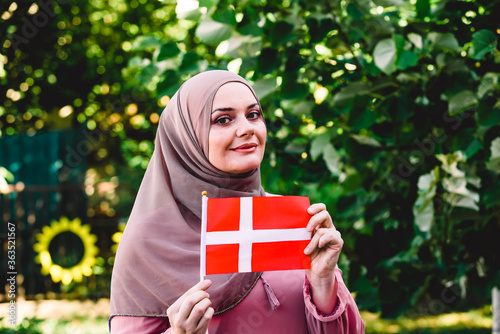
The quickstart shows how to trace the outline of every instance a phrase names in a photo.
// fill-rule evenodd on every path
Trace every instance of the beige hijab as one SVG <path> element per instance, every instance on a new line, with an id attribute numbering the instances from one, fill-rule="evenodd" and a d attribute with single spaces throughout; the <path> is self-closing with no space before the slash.
<path id="1" fill-rule="evenodd" d="M 212 102 L 216 93 L 221 86 L 229 82 L 240 82 L 248 86 L 257 99 L 254 91 L 242 77 L 227 71 L 215 70 L 198 74 L 184 83 L 170 101 L 161 116 L 156 136 L 155 149 L 138 192 L 135 203 L 118 248 L 111 281 L 111 316 L 120 315 L 166 316 L 166 309 L 185 292 L 199 281 L 201 196 L 201 191 L 207 191 L 210 197 L 266 196 L 261 184 L 259 169 L 241 175 L 222 172 L 208 162 L 208 139 L 211 121 Z M 208 290 L 216 313 L 221 313 L 233 307 L 247 295 L 259 277 L 260 273 L 209 275 L 213 285 Z"/>

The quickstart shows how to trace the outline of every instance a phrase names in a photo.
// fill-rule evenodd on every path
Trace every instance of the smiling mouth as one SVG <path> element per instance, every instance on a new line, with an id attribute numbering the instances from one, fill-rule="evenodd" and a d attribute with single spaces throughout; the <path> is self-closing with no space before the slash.
<path id="1" fill-rule="evenodd" d="M 237 152 L 251 152 L 255 151 L 258 145 L 254 143 L 250 144 L 244 144 L 230 150 Z"/>

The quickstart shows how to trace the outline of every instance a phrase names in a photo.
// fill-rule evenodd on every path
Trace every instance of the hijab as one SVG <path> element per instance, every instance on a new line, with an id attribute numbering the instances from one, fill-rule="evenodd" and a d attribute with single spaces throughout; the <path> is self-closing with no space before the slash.
<path id="1" fill-rule="evenodd" d="M 259 101 L 254 91 L 242 77 L 228 71 L 214 70 L 201 73 L 186 81 L 173 96 L 161 115 L 157 131 L 154 151 L 141 184 L 130 216 L 118 247 L 111 282 L 111 317 L 116 315 L 145 316 L 166 316 L 166 309 L 200 280 L 200 240 L 202 191 L 207 191 L 209 197 L 226 197 L 266 196 L 261 184 L 259 168 L 243 174 L 231 174 L 217 169 L 208 161 L 208 144 L 213 99 L 219 88 L 229 82 L 239 82 L 246 85 Z M 260 277 L 260 273 L 209 275 L 212 285 L 208 290 L 215 312 L 219 314 L 235 306 L 248 294 Z"/>

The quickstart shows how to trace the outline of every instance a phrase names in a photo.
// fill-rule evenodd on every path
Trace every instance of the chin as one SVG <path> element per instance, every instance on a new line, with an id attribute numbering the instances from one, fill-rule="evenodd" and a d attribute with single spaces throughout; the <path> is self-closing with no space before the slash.
<path id="1" fill-rule="evenodd" d="M 243 166 L 234 166 L 234 167 L 230 169 L 230 173 L 237 174 L 243 174 L 251 171 L 257 169 L 260 165 L 260 163 L 256 164 L 246 164 Z"/>
<path id="2" fill-rule="evenodd" d="M 253 168 L 243 168 L 245 169 L 241 168 L 242 169 L 238 168 L 232 169 L 233 170 L 229 172 L 231 173 L 236 174 L 243 174 L 251 171 L 256 169 L 257 168 L 258 168 L 258 166 Z"/>

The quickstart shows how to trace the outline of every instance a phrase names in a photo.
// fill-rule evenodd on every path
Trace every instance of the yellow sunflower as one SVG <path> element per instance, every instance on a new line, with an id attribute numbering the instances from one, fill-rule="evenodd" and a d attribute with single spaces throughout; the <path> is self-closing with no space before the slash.
<path id="1" fill-rule="evenodd" d="M 119 223 L 118 227 L 119 231 L 113 234 L 112 239 L 112 241 L 115 243 L 111 246 L 111 250 L 115 253 L 117 252 L 118 245 L 120 241 L 123 234 L 124 229 L 126 224 L 124 223 Z"/>
<path id="2" fill-rule="evenodd" d="M 38 254 L 35 259 L 42 267 L 41 272 L 44 276 L 50 274 L 52 279 L 56 283 L 60 281 L 66 285 L 73 281 L 80 282 L 83 276 L 90 276 L 92 273 L 92 267 L 96 261 L 95 257 L 99 251 L 95 244 L 97 237 L 90 233 L 90 225 L 81 225 L 81 221 L 78 217 L 70 222 L 67 217 L 62 217 L 59 222 L 53 221 L 50 226 L 44 226 L 41 233 L 36 234 L 37 242 L 33 248 Z M 81 260 L 75 265 L 68 268 L 59 265 L 53 262 L 53 258 L 49 250 L 49 246 L 55 237 L 66 232 L 70 232 L 77 236 L 83 244 L 84 251 Z"/>

